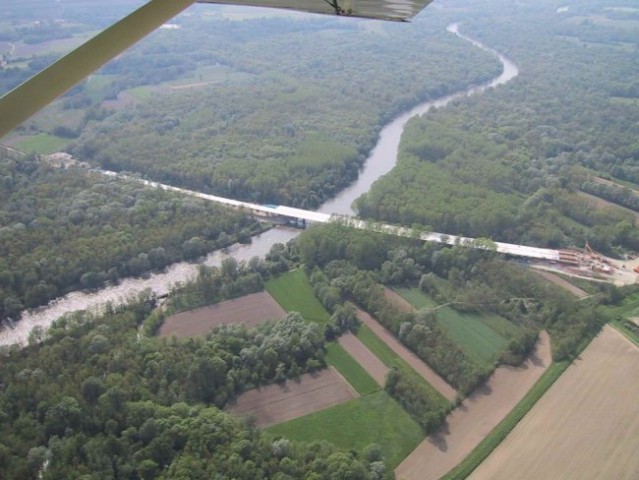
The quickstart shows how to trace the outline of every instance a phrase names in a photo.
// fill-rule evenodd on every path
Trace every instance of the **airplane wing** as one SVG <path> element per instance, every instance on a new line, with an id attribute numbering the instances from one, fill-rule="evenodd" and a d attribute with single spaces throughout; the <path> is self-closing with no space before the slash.
<path id="1" fill-rule="evenodd" d="M 269 7 L 315 13 L 395 21 L 406 21 L 412 18 L 433 1 L 431 0 L 198 0 L 198 3 L 207 3 L 240 5 Z"/>
<path id="2" fill-rule="evenodd" d="M 223 0 L 219 1 L 205 0 L 150 0 L 149 2 L 91 39 L 0 98 L 0 139 L 8 133 L 113 58 L 194 3 L 218 3 L 270 7 L 351 17 L 360 17 L 399 21 L 405 21 L 411 18 L 433 0 Z"/>

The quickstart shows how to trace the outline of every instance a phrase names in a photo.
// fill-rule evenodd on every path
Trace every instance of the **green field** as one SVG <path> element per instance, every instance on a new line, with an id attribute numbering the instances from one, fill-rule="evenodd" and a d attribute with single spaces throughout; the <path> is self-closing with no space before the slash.
<path id="1" fill-rule="evenodd" d="M 41 133 L 40 134 L 20 140 L 15 143 L 15 148 L 27 152 L 33 152 L 41 154 L 49 154 L 60 150 L 68 144 L 69 140 L 67 139 L 63 139 L 52 135 Z"/>
<path id="2" fill-rule="evenodd" d="M 437 306 L 437 302 L 434 301 L 430 296 L 423 292 L 418 288 L 394 287 L 393 286 L 393 290 L 401 296 L 417 309 L 427 308 L 428 307 L 432 308 Z"/>
<path id="3" fill-rule="evenodd" d="M 144 101 L 152 98 L 155 92 L 155 89 L 145 86 L 138 86 L 125 91 L 132 97 L 139 101 Z"/>
<path id="4" fill-rule="evenodd" d="M 614 327 L 627 338 L 636 345 L 639 346 L 639 326 L 630 320 L 624 319 L 614 319 L 609 322 Z"/>
<path id="5" fill-rule="evenodd" d="M 620 306 L 611 307 L 606 308 L 613 316 L 630 317 L 639 316 L 639 292 L 625 296 L 621 302 Z"/>
<path id="6" fill-rule="evenodd" d="M 325 324 L 330 320 L 330 316 L 315 296 L 306 274 L 303 269 L 299 269 L 286 273 L 275 279 L 270 280 L 266 283 L 265 287 L 268 292 L 286 312 L 299 312 L 305 319 L 317 322 L 321 324 Z"/>
<path id="7" fill-rule="evenodd" d="M 327 352 L 326 359 L 329 364 L 338 370 L 341 375 L 351 384 L 360 395 L 365 395 L 376 391 L 381 388 L 376 382 L 351 355 L 338 344 L 334 342 L 327 344 Z"/>
<path id="8" fill-rule="evenodd" d="M 382 340 L 366 325 L 361 325 L 358 329 L 357 336 L 385 365 L 391 368 L 397 368 L 406 374 L 413 377 L 429 392 L 429 396 L 432 402 L 445 409 L 448 404 L 447 400 L 417 373 L 403 360 Z"/>
<path id="9" fill-rule="evenodd" d="M 299 441 L 313 441 L 326 440 L 345 450 L 360 450 L 372 443 L 378 444 L 384 453 L 386 462 L 390 469 L 396 467 L 423 439 L 423 432 L 415 421 L 385 392 L 381 391 L 266 429 L 269 433 Z"/>
<path id="10" fill-rule="evenodd" d="M 506 320 L 496 316 L 459 312 L 449 307 L 442 307 L 437 312 L 437 322 L 448 334 L 452 340 L 456 343 L 472 358 L 482 364 L 492 364 L 507 342 L 507 338 L 491 328 L 491 323 L 504 329 Z"/>

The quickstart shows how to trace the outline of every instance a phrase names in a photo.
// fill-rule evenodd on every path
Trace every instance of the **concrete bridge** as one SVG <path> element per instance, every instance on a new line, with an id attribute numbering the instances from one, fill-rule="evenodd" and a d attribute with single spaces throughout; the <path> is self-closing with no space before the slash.
<path id="1" fill-rule="evenodd" d="M 451 245 L 461 245 L 488 250 L 496 250 L 497 252 L 513 256 L 554 261 L 560 261 L 559 250 L 547 249 L 500 242 L 494 242 L 488 239 L 480 239 L 433 232 L 423 232 L 415 231 L 411 228 L 391 225 L 373 221 L 362 220 L 355 217 L 323 213 L 279 205 L 263 205 L 216 196 L 193 191 L 104 170 L 96 170 L 105 175 L 130 180 L 152 187 L 184 194 L 249 211 L 253 214 L 268 218 L 281 218 L 299 220 L 315 223 L 341 223 L 353 228 L 368 230 L 404 237 L 417 238 L 424 241 L 440 243 Z"/>

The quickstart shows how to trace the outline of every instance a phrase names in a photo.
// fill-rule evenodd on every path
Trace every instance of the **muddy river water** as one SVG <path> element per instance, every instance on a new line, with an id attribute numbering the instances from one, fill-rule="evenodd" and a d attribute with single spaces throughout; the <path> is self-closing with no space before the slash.
<path id="1" fill-rule="evenodd" d="M 282 227 L 277 227 L 253 238 L 252 244 L 246 245 L 234 245 L 222 251 L 213 252 L 197 263 L 180 262 L 172 265 L 163 272 L 152 274 L 145 278 L 132 278 L 124 279 L 117 285 L 108 286 L 99 290 L 90 292 L 75 291 L 53 301 L 47 306 L 24 312 L 21 320 L 13 326 L 0 331 L 0 345 L 26 342 L 30 331 L 36 326 L 46 328 L 56 319 L 63 314 L 70 311 L 81 310 L 99 311 L 107 302 L 118 304 L 144 290 L 149 288 L 159 295 L 166 294 L 175 283 L 186 281 L 195 277 L 200 264 L 212 266 L 221 264 L 222 260 L 230 256 L 240 261 L 249 259 L 254 256 L 264 256 L 274 244 L 286 242 L 299 234 L 299 230 Z M 396 165 L 399 142 L 406 122 L 415 115 L 421 115 L 434 107 L 442 107 L 454 100 L 481 93 L 487 89 L 507 82 L 518 75 L 518 68 L 514 63 L 502 55 L 471 38 L 460 33 L 457 24 L 452 24 L 447 29 L 450 33 L 457 35 L 477 47 L 493 53 L 503 65 L 502 73 L 484 85 L 472 86 L 465 90 L 420 104 L 396 118 L 381 130 L 377 144 L 370 154 L 357 180 L 338 195 L 321 206 L 318 210 L 325 213 L 353 214 L 351 206 L 354 200 L 369 190 L 376 180 L 390 171 Z"/>

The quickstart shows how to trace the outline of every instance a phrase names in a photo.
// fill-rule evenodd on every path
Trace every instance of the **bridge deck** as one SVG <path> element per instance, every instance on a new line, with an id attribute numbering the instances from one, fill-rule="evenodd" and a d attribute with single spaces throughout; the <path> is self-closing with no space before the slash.
<path id="1" fill-rule="evenodd" d="M 238 208 L 243 208 L 255 213 L 259 212 L 268 215 L 287 217 L 320 223 L 341 222 L 354 228 L 371 230 L 401 236 L 416 238 L 430 242 L 445 243 L 451 245 L 462 244 L 470 247 L 486 249 L 490 248 L 486 243 L 474 238 L 464 237 L 433 232 L 415 232 L 410 228 L 391 225 L 361 220 L 354 217 L 316 212 L 285 206 L 255 204 L 197 192 L 104 170 L 97 170 L 103 174 L 133 180 L 148 186 L 173 191 Z M 559 251 L 555 250 L 500 242 L 491 242 L 498 252 L 516 256 L 555 261 L 559 261 Z"/>

